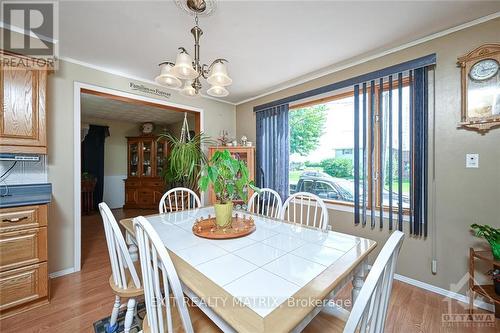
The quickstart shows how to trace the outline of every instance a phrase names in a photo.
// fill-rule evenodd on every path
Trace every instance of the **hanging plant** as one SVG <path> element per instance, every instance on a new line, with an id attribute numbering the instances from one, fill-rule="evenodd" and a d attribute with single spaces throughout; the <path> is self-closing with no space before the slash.
<path id="1" fill-rule="evenodd" d="M 174 136 L 169 133 L 165 133 L 159 136 L 158 140 L 164 139 L 169 143 L 170 151 L 166 159 L 166 167 L 161 175 L 165 182 L 171 187 L 186 187 L 194 190 L 198 190 L 198 181 L 202 165 L 208 160 L 202 149 L 202 145 L 211 144 L 213 140 L 208 136 L 202 133 L 198 133 L 191 137 L 187 120 L 187 116 L 185 113 L 184 121 L 179 138 Z"/>

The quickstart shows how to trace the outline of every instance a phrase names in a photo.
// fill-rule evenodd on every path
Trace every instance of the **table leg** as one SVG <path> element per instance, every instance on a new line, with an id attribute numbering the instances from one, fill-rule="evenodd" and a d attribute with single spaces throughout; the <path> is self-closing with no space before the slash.
<path id="1" fill-rule="evenodd" d="M 129 253 L 133 262 L 135 262 L 139 260 L 138 248 L 137 247 L 135 243 L 132 235 L 127 231 L 125 231 L 125 241 L 128 246 Z"/>
<path id="2" fill-rule="evenodd" d="M 353 304 L 354 304 L 364 283 L 364 279 L 367 271 L 366 262 L 367 261 L 363 261 L 355 269 L 352 284 L 353 284 L 352 295 L 352 300 Z"/>

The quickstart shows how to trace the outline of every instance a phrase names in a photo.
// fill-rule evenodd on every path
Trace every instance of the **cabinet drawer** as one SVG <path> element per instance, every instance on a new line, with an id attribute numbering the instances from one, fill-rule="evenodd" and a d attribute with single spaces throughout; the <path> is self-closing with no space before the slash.
<path id="1" fill-rule="evenodd" d="M 4 271 L 10 269 L 37 263 L 47 260 L 47 230 L 46 226 L 41 228 L 22 230 L 0 234 L 0 271 Z"/>
<path id="2" fill-rule="evenodd" d="M 26 206 L 0 209 L 0 234 L 6 232 L 18 230 L 35 228 L 45 226 L 47 225 L 47 205 L 42 205 L 38 206 Z"/>
<path id="3" fill-rule="evenodd" d="M 152 205 L 154 203 L 152 195 L 141 195 L 139 198 L 139 204 Z"/>
<path id="4" fill-rule="evenodd" d="M 145 187 L 164 187 L 165 185 L 166 184 L 162 181 L 160 180 L 154 181 L 156 180 L 149 180 L 147 181 L 142 181 L 142 185 Z"/>
<path id="5" fill-rule="evenodd" d="M 0 311 L 38 299 L 48 295 L 48 286 L 47 263 L 41 263 L 0 273 Z"/>
<path id="6" fill-rule="evenodd" d="M 128 187 L 140 187 L 141 185 L 141 181 L 137 180 L 126 180 L 125 184 L 127 188 Z"/>

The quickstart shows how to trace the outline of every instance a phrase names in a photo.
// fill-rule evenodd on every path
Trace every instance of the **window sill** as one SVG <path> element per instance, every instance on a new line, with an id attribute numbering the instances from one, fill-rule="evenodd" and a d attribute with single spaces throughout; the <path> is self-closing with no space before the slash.
<path id="1" fill-rule="evenodd" d="M 331 210 L 337 211 L 346 212 L 354 214 L 354 206 L 350 205 L 338 204 L 326 201 L 325 200 L 326 207 Z M 409 222 L 409 215 L 404 214 L 406 215 L 403 216 L 403 221 Z M 380 217 L 380 212 L 376 209 L 375 214 L 376 217 Z M 388 218 L 388 212 L 384 212 L 384 218 Z M 367 216 L 371 215 L 371 210 L 367 210 Z M 393 213 L 393 218 L 394 216 L 396 220 L 397 218 L 397 214 Z"/>

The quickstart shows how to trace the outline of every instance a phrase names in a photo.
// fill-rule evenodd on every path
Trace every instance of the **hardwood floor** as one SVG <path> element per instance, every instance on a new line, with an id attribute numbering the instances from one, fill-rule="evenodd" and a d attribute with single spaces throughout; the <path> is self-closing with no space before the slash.
<path id="1" fill-rule="evenodd" d="M 0 329 L 1 333 L 14 332 L 55 332 L 59 333 L 74 332 L 93 332 L 93 322 L 110 315 L 114 298 L 108 283 L 110 272 L 109 261 L 102 223 L 98 214 L 82 217 L 82 268 L 80 272 L 57 278 L 51 280 L 51 303 L 47 305 L 0 321 Z M 467 327 L 462 324 L 448 327 L 442 324 L 442 315 L 448 313 L 448 303 L 444 301 L 442 296 L 399 282 L 395 280 L 392 293 L 388 317 L 386 323 L 386 332 L 480 332 L 488 333 L 493 332 L 500 332 L 500 320 L 496 320 L 494 327 Z M 318 315 L 304 332 L 334 332 L 336 326 L 326 315 Z M 117 219 L 134 216 L 151 214 L 155 211 L 139 210 L 114 210 L 113 212 Z M 451 300 L 451 312 L 466 314 L 466 305 Z M 344 288 L 338 299 L 349 298 L 351 288 Z"/>

